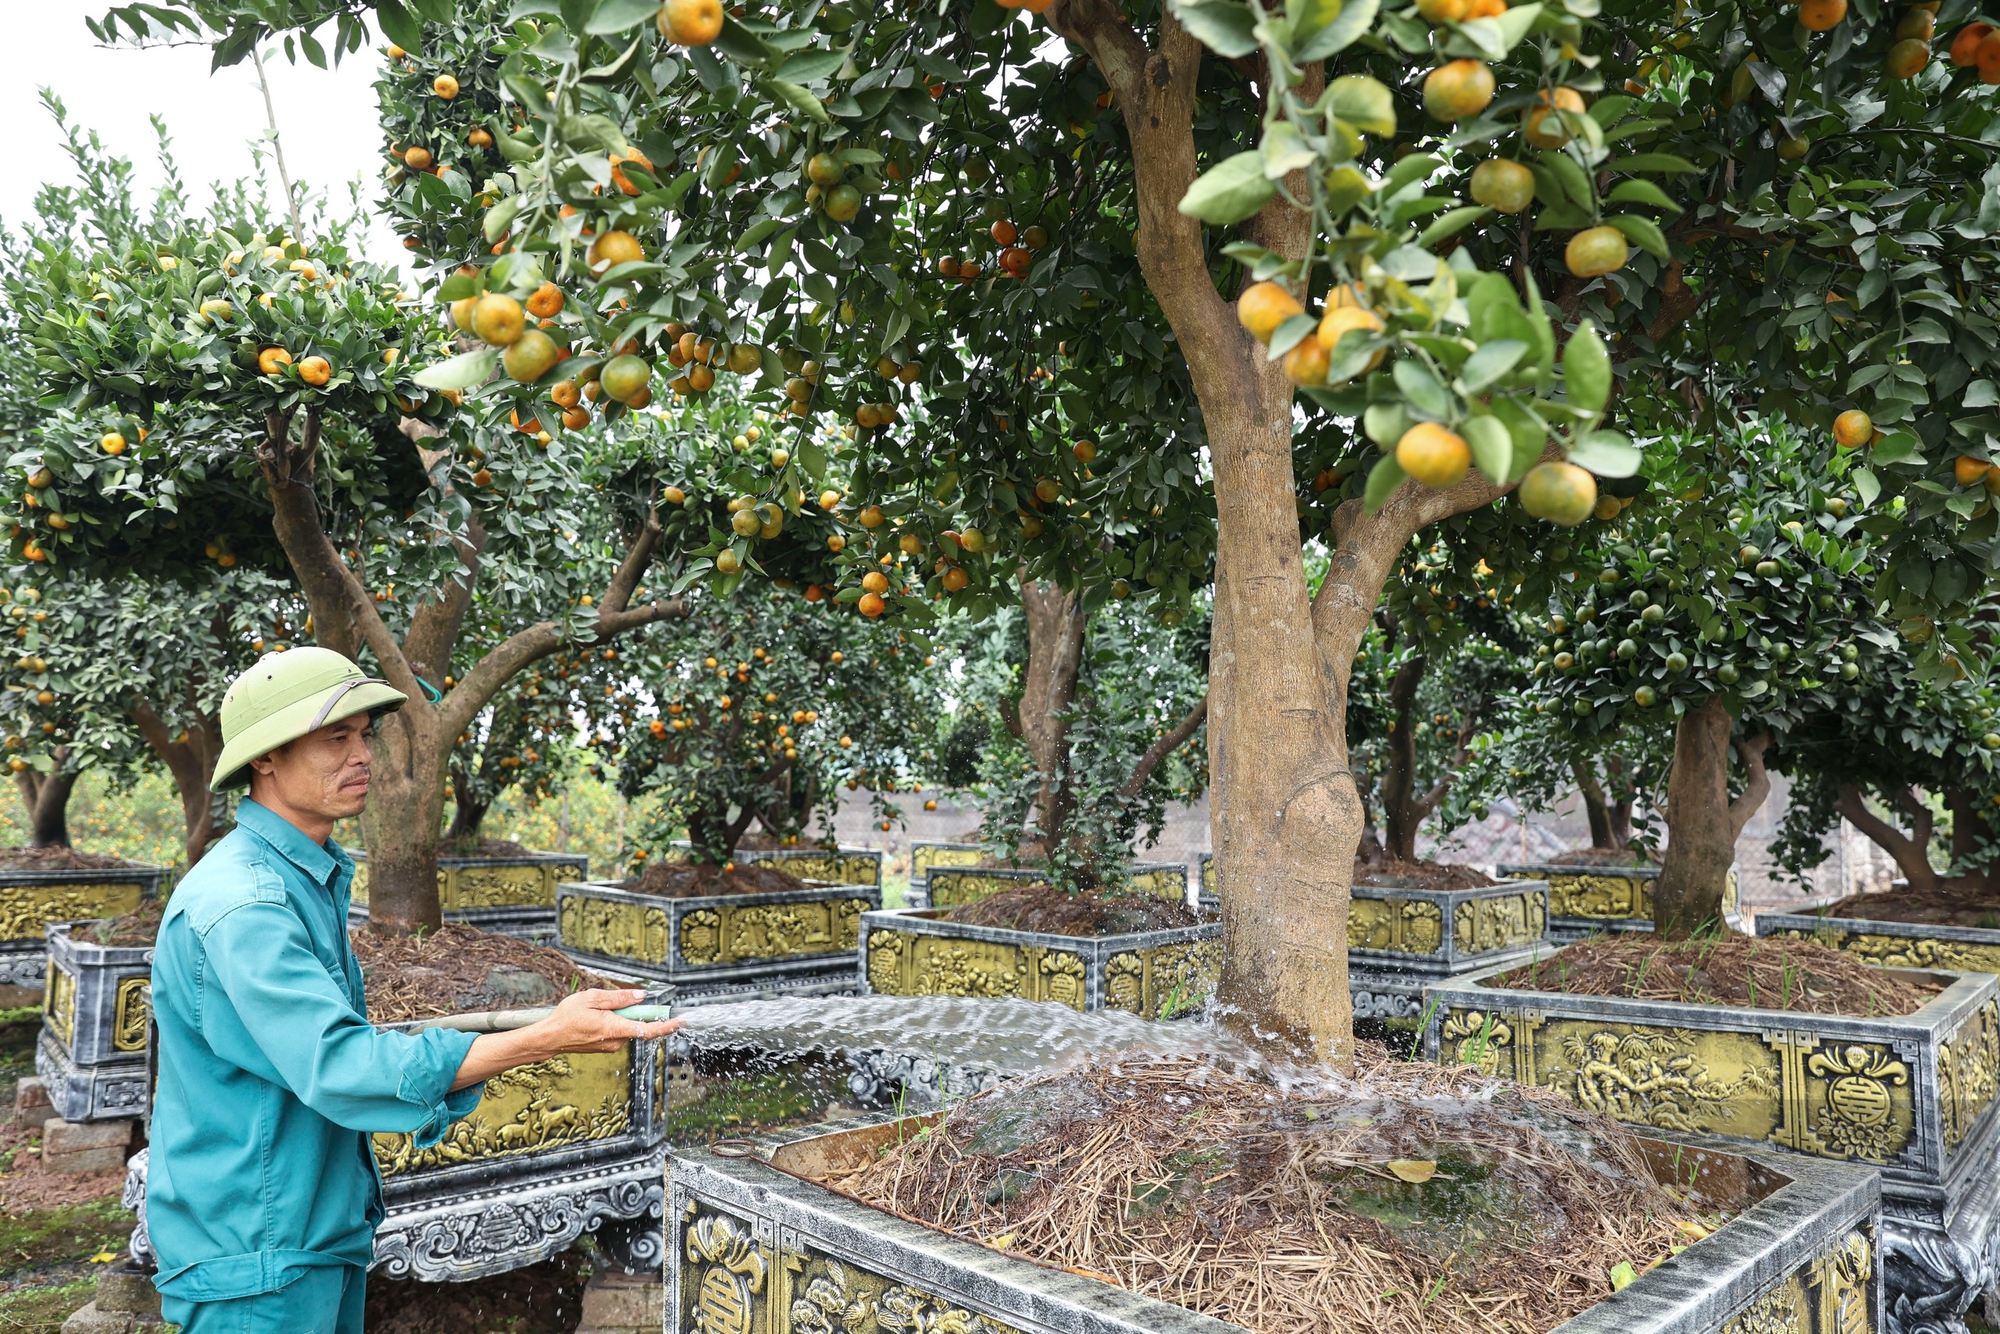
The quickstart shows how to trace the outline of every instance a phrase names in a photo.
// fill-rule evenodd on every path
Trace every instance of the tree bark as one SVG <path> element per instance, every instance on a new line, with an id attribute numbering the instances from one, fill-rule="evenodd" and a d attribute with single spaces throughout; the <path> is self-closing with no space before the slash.
<path id="1" fill-rule="evenodd" d="M 183 866 L 190 868 L 202 857 L 218 833 L 216 817 L 217 798 L 208 790 L 222 745 L 219 719 L 197 714 L 198 721 L 179 734 L 173 734 L 149 700 L 139 699 L 129 709 L 136 728 L 172 777 L 183 809 L 184 833 Z M 187 700 L 192 714 L 193 693 L 190 689 Z"/>
<path id="2" fill-rule="evenodd" d="M 1930 809 L 1905 790 L 1899 803 L 1911 817 L 1911 832 L 1906 834 L 1868 809 L 1861 788 L 1853 784 L 1842 784 L 1837 791 L 1836 808 L 1839 814 L 1887 852 L 1903 874 L 1913 892 L 1925 895 L 1938 889 L 1938 878 L 1929 861 L 1928 852 L 1933 823 Z"/>
<path id="3" fill-rule="evenodd" d="M 1591 835 L 1591 847 L 1598 850 L 1611 850 L 1617 847 L 1604 791 L 1589 763 L 1581 759 L 1572 758 L 1571 770 L 1584 804 Z"/>
<path id="4" fill-rule="evenodd" d="M 1417 751 L 1413 713 L 1416 695 L 1427 670 L 1427 659 L 1420 652 L 1407 660 L 1393 673 L 1389 694 L 1391 720 L 1381 798 L 1384 817 L 1385 852 L 1391 859 L 1414 861 L 1416 833 L 1423 814 L 1417 810 L 1414 791 Z"/>
<path id="5" fill-rule="evenodd" d="M 1021 698 L 1015 712 L 1020 737 L 1040 775 L 1034 813 L 1039 840 L 1051 851 L 1058 845 L 1074 804 L 1068 777 L 1067 731 L 1081 663 L 1085 618 L 1079 595 L 1053 585 L 1023 578 L 1020 584 L 1028 648 Z"/>
<path id="6" fill-rule="evenodd" d="M 57 747 L 53 753 L 56 761 L 55 771 L 45 775 L 31 769 L 16 773 L 16 782 L 29 818 L 31 847 L 71 847 L 66 820 L 66 806 L 80 774 L 66 768 L 67 747 Z"/>
<path id="7" fill-rule="evenodd" d="M 1732 802 L 1728 795 L 1732 719 L 1720 696 L 1711 696 L 1683 715 L 1677 725 L 1667 801 L 1668 845 L 1654 889 L 1654 924 L 1657 935 L 1680 940 L 1702 931 L 1725 929 L 1722 907 L 1727 877 L 1741 830 L 1769 793 L 1769 780 L 1762 758 L 1771 738 L 1764 732 L 1736 743 L 1749 777 L 1744 792 Z"/>

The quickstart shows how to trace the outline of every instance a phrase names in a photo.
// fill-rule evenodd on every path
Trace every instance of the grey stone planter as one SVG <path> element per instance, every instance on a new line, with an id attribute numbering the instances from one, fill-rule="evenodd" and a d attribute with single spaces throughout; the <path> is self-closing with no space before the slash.
<path id="1" fill-rule="evenodd" d="M 1728 1148 L 1776 1148 L 1804 1157 L 1876 1166 L 1884 1180 L 1890 1331 L 1952 1330 L 1973 1297 L 1992 1284 L 1999 1237 L 1993 1200 L 2000 1143 L 2000 980 L 1988 975 L 1933 974 L 1951 985 L 1912 1016 L 1886 1018 L 1804 1015 L 1769 1009 L 1632 1000 L 1482 985 L 1506 969 L 1498 968 L 1425 988 L 1435 1008 L 1423 1038 L 1427 1057 L 1469 1061 L 1524 1083 L 1555 1088 L 1576 1102 L 1637 1126 L 1685 1133 Z M 1941 1312 L 1943 1324 L 1925 1324 L 1918 1312 Z"/>
<path id="2" fill-rule="evenodd" d="M 1348 919 L 1349 984 L 1356 1019 L 1404 1019 L 1420 1014 L 1426 984 L 1486 968 L 1524 962 L 1546 947 L 1548 929 L 1547 886 L 1536 881 L 1514 881 L 1466 890 L 1439 891 L 1366 884 L 1353 886 Z"/>
<path id="3" fill-rule="evenodd" d="M 1617 867 L 1555 863 L 1501 863 L 1495 873 L 1503 878 L 1544 880 L 1549 886 L 1551 939 L 1568 944 L 1590 935 L 1612 932 L 1652 930 L 1652 885 L 1660 873 L 1659 867 Z M 1724 889 L 1723 910 L 1726 921 L 1738 931 L 1746 930 L 1741 917 L 1738 869 L 1732 865 Z"/>
<path id="4" fill-rule="evenodd" d="M 588 858 L 579 854 L 531 852 L 521 857 L 471 857 L 440 853 L 438 861 L 438 888 L 444 919 L 547 944 L 556 938 L 556 892 L 560 885 L 588 878 Z M 368 873 L 366 852 L 349 850 L 357 865 L 350 901 L 350 922 L 364 922 L 368 915 Z"/>
<path id="5" fill-rule="evenodd" d="M 46 871 L 0 870 L 0 984 L 43 990 L 46 981 L 47 929 L 57 923 L 114 917 L 136 910 L 142 899 L 158 896 L 168 869 L 141 863 L 101 869 Z"/>
<path id="6" fill-rule="evenodd" d="M 1048 871 L 1033 866 L 1005 867 L 958 865 L 932 865 L 919 882 L 914 872 L 905 906 L 913 908 L 949 908 L 961 906 L 1019 886 L 1048 880 Z M 1180 863 L 1133 863 L 1127 870 L 1134 891 L 1146 896 L 1180 903 L 1187 903 L 1187 869 Z"/>
<path id="7" fill-rule="evenodd" d="M 617 1052 L 574 1055 L 511 1071 L 490 1081 L 477 1108 L 435 1149 L 417 1153 L 406 1135 L 373 1136 L 376 1164 L 383 1171 L 386 1215 L 374 1238 L 374 1272 L 386 1277 L 453 1283 L 485 1278 L 551 1258 L 590 1230 L 613 1263 L 634 1270 L 658 1270 L 662 1263 L 662 1161 L 667 1082 L 665 1039 L 631 1043 Z M 144 1154 L 131 1162 L 124 1202 L 142 1220 L 131 1241 L 134 1257 L 150 1267 L 156 1263 L 144 1231 Z"/>
<path id="8" fill-rule="evenodd" d="M 1856 955 L 1873 964 L 1889 967 L 2000 973 L 2000 929 L 1799 914 L 1760 912 L 1755 921 L 1758 936 L 1783 936 L 1809 939 Z"/>
<path id="9" fill-rule="evenodd" d="M 1014 1258 L 870 1208 L 802 1178 L 834 1153 L 867 1154 L 899 1132 L 898 1124 L 855 1124 L 764 1136 L 742 1157 L 740 1148 L 669 1155 L 668 1329 L 693 1334 L 812 1334 L 877 1327 L 843 1322 L 847 1312 L 895 1313 L 895 1330 L 988 1334 L 1229 1334 L 1240 1327 L 1085 1277 Z M 1758 1153 L 1705 1152 L 1662 1140 L 1648 1148 L 1664 1174 L 1699 1154 L 1714 1205 L 1737 1212 L 1734 1221 L 1557 1329 L 1557 1334 L 1869 1334 L 1881 1328 L 1881 1295 L 1875 1252 L 1880 1197 L 1873 1172 Z"/>
<path id="10" fill-rule="evenodd" d="M 736 863 L 772 865 L 802 880 L 832 884 L 881 886 L 884 853 L 879 849 L 855 845 L 840 845 L 832 851 L 816 846 L 773 849 L 740 849 L 731 856 Z M 690 844 L 675 844 L 677 849 L 688 849 Z"/>
<path id="11" fill-rule="evenodd" d="M 1221 924 L 1206 923 L 1192 927 L 1116 935 L 1079 937 L 986 927 L 941 920 L 928 908 L 866 912 L 862 919 L 861 967 L 868 993 L 898 996 L 1008 997 L 1065 1004 L 1077 1010 L 1118 1009 L 1157 1018 L 1164 1001 L 1176 1015 L 1201 1007 L 1213 990 L 1221 967 Z"/>
<path id="12" fill-rule="evenodd" d="M 628 891 L 607 883 L 579 882 L 563 885 L 558 893 L 559 947 L 583 964 L 610 975 L 672 983 L 678 1004 L 775 992 L 852 992 L 857 986 L 857 953 L 862 915 L 881 904 L 880 884 L 813 886 L 797 891 L 676 898 Z"/>
<path id="13" fill-rule="evenodd" d="M 977 865 L 988 855 L 979 843 L 927 841 L 913 841 L 910 845 L 911 858 L 910 883 L 912 894 L 924 884 L 929 870 L 939 867 L 964 867 Z"/>
<path id="14" fill-rule="evenodd" d="M 148 1062 L 152 947 L 106 947 L 78 937 L 74 929 L 96 923 L 50 925 L 47 934 L 48 963 L 42 1022 L 35 1058 L 36 1073 L 45 1081 L 53 1110 L 65 1120 L 76 1122 L 140 1118 L 149 1098 Z"/>

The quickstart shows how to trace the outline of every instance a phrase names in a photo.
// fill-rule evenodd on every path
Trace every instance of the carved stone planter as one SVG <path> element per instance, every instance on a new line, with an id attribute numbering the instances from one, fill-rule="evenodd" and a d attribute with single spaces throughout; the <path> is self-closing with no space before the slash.
<path id="1" fill-rule="evenodd" d="M 816 886 L 796 891 L 677 898 L 633 892 L 603 883 L 582 882 L 563 885 L 558 894 L 560 948 L 585 965 L 608 975 L 673 983 L 679 1005 L 772 992 L 820 994 L 853 992 L 858 984 L 857 953 L 862 914 L 881 905 L 880 884 Z"/>
<path id="2" fill-rule="evenodd" d="M 1422 1013 L 1424 985 L 1473 971 L 1526 961 L 1547 944 L 1548 890 L 1540 881 L 1514 881 L 1466 890 L 1440 891 L 1362 884 L 1353 887 L 1348 920 L 1349 985 L 1356 1019 L 1407 1019 Z"/>
<path id="3" fill-rule="evenodd" d="M 1502 878 L 1545 880 L 1549 884 L 1550 937 L 1559 943 L 1570 943 L 1596 933 L 1652 930 L 1652 884 L 1660 875 L 1659 867 L 1618 867 L 1553 863 L 1500 864 L 1495 871 Z M 1726 921 L 1737 930 L 1744 931 L 1738 894 L 1738 870 L 1732 865 L 1724 889 L 1723 910 Z"/>
<path id="4" fill-rule="evenodd" d="M 1851 953 L 1879 966 L 1975 972 L 2000 973 L 2000 929 L 1801 914 L 1760 912 L 1756 920 L 1757 935 L 1805 938 Z"/>
<path id="5" fill-rule="evenodd" d="M 1034 867 L 1002 867 L 958 865 L 932 865 L 920 883 L 913 872 L 907 907 L 944 909 L 961 906 L 1019 886 L 1048 880 L 1048 871 Z M 1134 863 L 1128 871 L 1133 891 L 1146 896 L 1181 903 L 1187 902 L 1187 869 L 1180 863 Z"/>
<path id="6" fill-rule="evenodd" d="M 42 1024 L 35 1057 L 36 1072 L 45 1082 L 53 1111 L 71 1122 L 138 1118 L 144 1114 L 148 1093 L 149 984 L 153 952 L 151 947 L 107 947 L 77 936 L 74 928 L 94 923 L 57 924 L 47 928 L 48 958 Z"/>
<path id="7" fill-rule="evenodd" d="M 770 865 L 802 880 L 831 884 L 881 887 L 883 854 L 880 849 L 843 845 L 832 851 L 816 847 L 789 849 L 740 850 L 734 855 L 737 862 Z"/>
<path id="8" fill-rule="evenodd" d="M 143 898 L 157 897 L 168 870 L 163 867 L 139 864 L 99 869 L 39 871 L 0 870 L 0 984 L 43 990 L 46 981 L 47 929 L 54 924 L 120 916 L 137 908 Z"/>
<path id="9" fill-rule="evenodd" d="M 1230 1334 L 1243 1328 L 1082 1276 L 1018 1259 L 868 1207 L 803 1178 L 836 1155 L 870 1154 L 907 1127 L 888 1123 L 785 1131 L 759 1139 L 751 1153 L 678 1152 L 669 1157 L 668 1329 L 686 1334 L 823 1334 L 830 1330 L 935 1331 L 953 1334 Z M 1556 1334 L 1872 1334 L 1883 1327 L 1875 1250 L 1879 1201 L 1872 1172 L 1767 1154 L 1707 1152 L 1662 1140 L 1647 1142 L 1658 1171 L 1685 1177 L 1697 1157 L 1707 1204 L 1737 1213 L 1734 1221 L 1552 1332 Z"/>
<path id="10" fill-rule="evenodd" d="M 1200 1008 L 1214 989 L 1221 966 L 1221 924 L 1085 938 L 946 922 L 925 908 L 869 912 L 862 917 L 862 968 L 868 993 L 897 996 L 1007 997 L 1065 1004 L 1077 1010 L 1120 1009 L 1149 1018 L 1158 1017 L 1165 1002 L 1170 1016 Z"/>
<path id="11" fill-rule="evenodd" d="M 1884 1183 L 1890 1331 L 1952 1330 L 1973 1297 L 1992 1284 L 2000 1230 L 1994 1199 L 1996 1154 L 2000 1154 L 2000 980 L 1986 975 L 1933 974 L 1951 985 L 1913 1015 L 1886 1018 L 1804 1015 L 1770 1009 L 1648 1001 L 1488 986 L 1502 967 L 1425 988 L 1434 1011 L 1423 1038 L 1427 1057 L 1475 1063 L 1528 1084 L 1557 1088 L 1573 1101 L 1634 1125 L 1695 1135 L 1705 1142 L 1878 1167 Z M 1924 1310 L 1941 1311 L 1943 1323 L 1925 1323 Z"/>
<path id="12" fill-rule="evenodd" d="M 556 897 L 558 886 L 587 878 L 589 861 L 584 855 L 534 852 L 519 857 L 474 857 L 440 854 L 438 869 L 438 887 L 444 919 L 547 944 L 556 938 Z M 356 873 L 351 892 L 350 922 L 366 921 L 368 900 L 368 873 L 366 853 L 355 851 Z"/>
<path id="13" fill-rule="evenodd" d="M 910 843 L 911 855 L 910 886 L 913 894 L 919 891 L 931 869 L 939 867 L 963 867 L 974 866 L 986 859 L 987 853 L 979 843 L 919 841 Z"/>
<path id="14" fill-rule="evenodd" d="M 613 1262 L 634 1270 L 658 1270 L 663 1262 L 661 1231 L 663 1188 L 660 1175 L 667 1089 L 664 1039 L 631 1043 L 618 1052 L 567 1056 L 508 1072 L 489 1081 L 478 1105 L 437 1148 L 416 1152 L 408 1135 L 374 1135 L 374 1155 L 383 1175 L 386 1216 L 375 1236 L 375 1273 L 387 1277 L 456 1282 L 485 1278 L 548 1259 L 591 1230 Z M 155 1261 L 144 1233 L 144 1167 L 137 1157 L 124 1202 L 142 1219 L 131 1240 L 135 1257 L 150 1267 Z"/>

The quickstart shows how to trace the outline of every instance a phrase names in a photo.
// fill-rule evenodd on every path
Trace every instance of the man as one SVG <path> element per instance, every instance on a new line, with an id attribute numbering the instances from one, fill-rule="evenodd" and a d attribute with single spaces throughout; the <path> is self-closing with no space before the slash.
<path id="1" fill-rule="evenodd" d="M 345 933 L 353 861 L 330 837 L 335 821 L 360 814 L 367 801 L 372 720 L 408 698 L 328 649 L 298 648 L 265 657 L 230 686 L 220 712 L 225 743 L 211 787 L 218 793 L 248 783 L 235 828 L 192 869 L 173 894 L 158 936 L 152 981 L 160 1056 L 146 1206 L 165 1318 L 192 1334 L 361 1334 L 365 1277 L 383 1204 L 368 1134 L 403 1131 L 428 1148 L 477 1103 L 484 1079 L 507 1069 L 569 1052 L 608 1051 L 633 1038 L 664 1036 L 680 1022 L 640 1024 L 610 1012 L 643 999 L 637 991 L 584 991 L 567 997 L 540 1024 L 504 1034 L 378 1031 L 367 1022 L 362 976 Z"/>

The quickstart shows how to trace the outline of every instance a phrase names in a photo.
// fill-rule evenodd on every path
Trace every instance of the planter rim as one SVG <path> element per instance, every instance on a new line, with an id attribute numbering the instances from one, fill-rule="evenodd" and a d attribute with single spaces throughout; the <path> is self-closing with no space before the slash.
<path id="1" fill-rule="evenodd" d="M 89 869 L 36 870 L 20 869 L 0 869 L 0 886 L 114 883 L 152 881 L 155 885 L 168 874 L 170 868 L 151 864 L 132 863 L 121 866 Z"/>
<path id="2" fill-rule="evenodd" d="M 77 922 L 52 923 L 46 928 L 48 943 L 52 948 L 59 940 L 68 949 L 96 951 L 99 956 L 94 962 L 116 966 L 151 962 L 155 946 L 109 946 L 75 938 L 72 934 L 72 928 L 85 922 L 111 920 L 107 919 L 81 919 Z"/>
<path id="3" fill-rule="evenodd" d="M 1791 1272 L 1825 1243 L 1823 1219 L 1844 1229 L 1880 1210 L 1880 1179 L 1875 1170 L 1760 1151 L 1696 1146 L 1678 1136 L 1656 1132 L 1638 1138 L 1749 1161 L 1778 1178 L 1779 1184 L 1714 1234 L 1667 1258 L 1623 1289 L 1557 1326 L 1549 1334 L 1677 1334 L 1723 1286 L 1757 1286 L 1749 1301 Z M 1155 1298 L 1009 1255 L 867 1205 L 773 1164 L 769 1159 L 789 1144 L 895 1122 L 893 1113 L 773 1132 L 752 1139 L 753 1153 L 734 1159 L 680 1150 L 668 1152 L 669 1185 L 706 1179 L 727 1182 L 732 1203 L 755 1210 L 771 1192 L 773 1175 L 818 1193 L 807 1201 L 788 1194 L 787 1205 L 821 1215 L 838 1245 L 862 1255 L 872 1234 L 917 1253 L 899 1257 L 895 1268 L 928 1285 L 944 1286 L 952 1271 L 977 1274 L 1103 1317 L 1107 1325 L 1164 1334 L 1242 1334 L 1244 1327 Z M 1712 1313 L 1714 1329 L 1743 1302 Z M 1698 1270 L 1683 1277 L 1683 1261 L 1691 1257 Z"/>
<path id="4" fill-rule="evenodd" d="M 1369 891 L 1369 897 L 1397 895 L 1439 900 L 1468 900 L 1486 896 L 1505 895 L 1533 889 L 1538 886 L 1545 889 L 1549 886 L 1544 878 L 1501 881 L 1491 885 L 1452 889 L 1440 889 L 1412 886 L 1391 885 L 1358 880 L 1350 886 L 1350 892 Z"/>
<path id="5" fill-rule="evenodd" d="M 2000 928 L 1967 927 L 1953 924 L 1900 922 L 1889 919 L 1834 917 L 1813 913 L 1779 913 L 1766 911 L 1756 915 L 1756 932 L 1759 937 L 1773 935 L 1782 930 L 1804 930 L 1814 932 L 1827 927 L 1851 931 L 1857 934 L 1882 935 L 1912 938 L 1933 938 L 1983 944 L 2000 943 Z"/>
<path id="6" fill-rule="evenodd" d="M 1071 947 L 1101 946 L 1122 950 L 1141 949 L 1160 944 L 1182 943 L 1221 933 L 1220 921 L 1199 923 L 1193 926 L 1130 933 L 1075 936 L 945 921 L 928 914 L 948 910 L 926 908 L 872 909 L 863 913 L 861 920 L 864 933 L 870 928 L 889 929 L 916 924 L 937 934 L 1009 944 L 1031 944 L 1058 941 L 1071 942 Z"/>
<path id="7" fill-rule="evenodd" d="M 805 881 L 803 891 L 780 890 L 755 893 L 694 896 L 668 896 L 623 889 L 615 882 L 580 880 L 557 885 L 557 896 L 575 896 L 580 889 L 590 891 L 590 896 L 611 898 L 617 901 L 664 908 L 670 905 L 706 908 L 720 905 L 755 906 L 800 901 L 802 894 L 838 897 L 867 897 L 859 892 L 876 886 L 842 884 L 837 882 Z"/>
<path id="8" fill-rule="evenodd" d="M 530 851 L 523 854 L 493 855 L 468 855 L 439 852 L 438 866 L 469 867 L 543 865 L 550 863 L 588 865 L 588 854 Z M 365 848 L 344 849 L 357 865 L 366 864 L 369 858 Z"/>
<path id="9" fill-rule="evenodd" d="M 1554 861 L 1498 862 L 1495 868 L 1497 873 L 1503 875 L 1520 872 L 1538 873 L 1551 872 L 1562 874 L 1593 874 L 1634 878 L 1656 878 L 1662 869 L 1657 865 L 1639 866 L 1615 866 Z"/>

